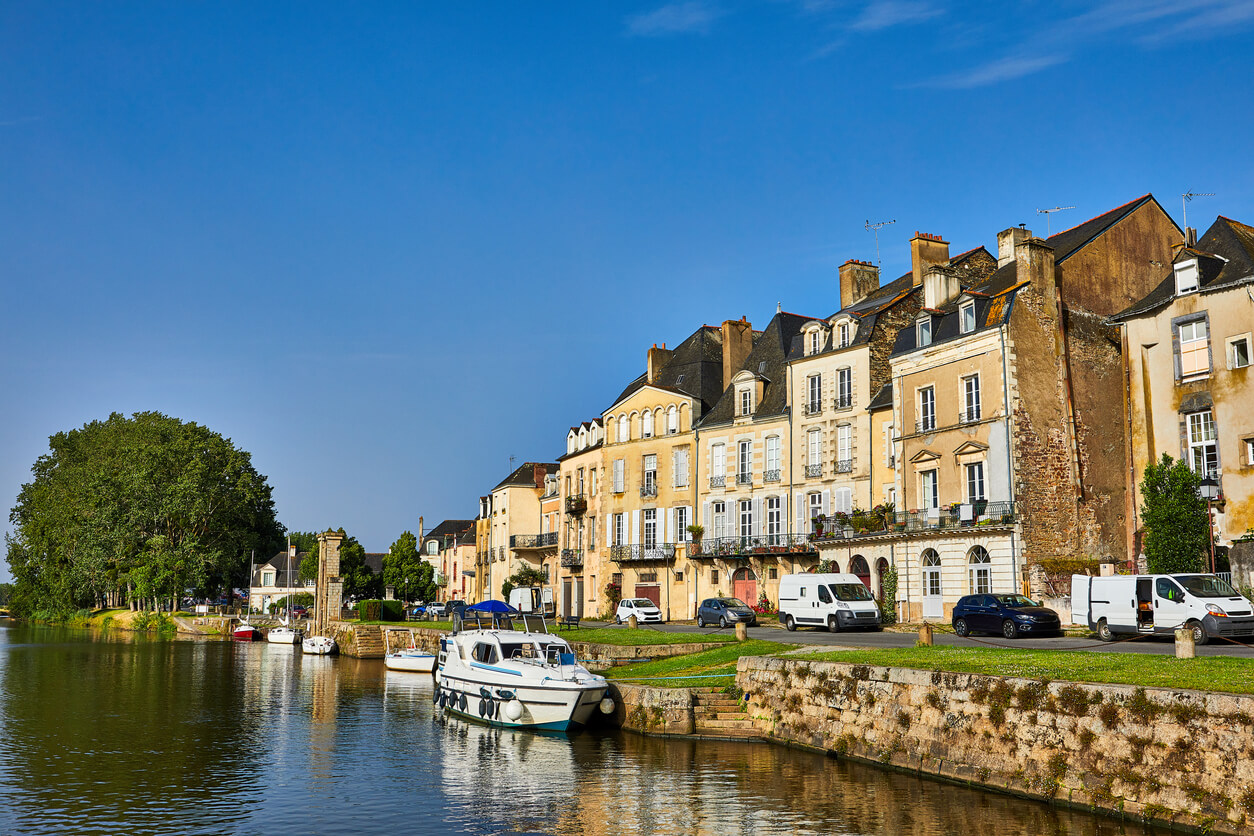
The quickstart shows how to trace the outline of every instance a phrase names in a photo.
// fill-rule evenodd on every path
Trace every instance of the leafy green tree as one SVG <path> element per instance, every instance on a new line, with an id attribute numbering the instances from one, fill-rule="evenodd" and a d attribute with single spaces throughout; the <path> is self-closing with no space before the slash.
<path id="1" fill-rule="evenodd" d="M 368 598 L 380 598 L 382 593 L 383 580 L 381 575 L 377 575 L 366 565 L 364 547 L 353 537 L 347 535 L 340 547 L 340 575 L 343 582 L 343 593 L 345 597 L 360 600 Z M 344 534 L 344 529 L 340 528 L 339 533 Z"/>
<path id="2" fill-rule="evenodd" d="M 270 485 L 254 468 L 249 454 L 205 427 L 152 411 L 126 416 L 119 414 L 49 438 L 50 451 L 34 462 L 31 482 L 23 486 L 9 516 L 15 531 L 6 538 L 7 556 L 14 581 L 13 607 L 22 614 L 39 610 L 56 613 L 92 606 L 180 597 L 185 589 L 201 591 L 246 585 L 250 551 L 269 554 L 282 546 L 282 530 L 275 519 Z"/>
<path id="3" fill-rule="evenodd" d="M 310 581 L 316 581 L 318 577 L 318 567 L 319 561 L 320 547 L 317 543 L 302 559 L 299 566 L 298 575 L 299 580 L 303 582 Z"/>
<path id="4" fill-rule="evenodd" d="M 1190 469 L 1184 461 L 1176 461 L 1164 453 L 1160 462 L 1147 464 L 1140 487 L 1142 496 L 1141 519 L 1143 530 L 1143 548 L 1150 573 L 1202 572 L 1204 556 L 1210 547 L 1211 530 L 1206 503 L 1199 495 L 1201 476 Z"/>
<path id="5" fill-rule="evenodd" d="M 502 594 L 504 599 L 508 600 L 511 591 L 515 588 L 519 587 L 542 586 L 548 584 L 548 576 L 543 570 L 524 565 L 512 575 L 505 579 L 502 585 Z"/>
<path id="6" fill-rule="evenodd" d="M 435 600 L 437 588 L 434 582 L 434 570 L 431 564 L 420 556 L 416 536 L 409 531 L 405 531 L 391 546 L 383 562 L 383 578 L 385 584 L 393 586 L 405 601 L 415 600 L 428 601 Z"/>

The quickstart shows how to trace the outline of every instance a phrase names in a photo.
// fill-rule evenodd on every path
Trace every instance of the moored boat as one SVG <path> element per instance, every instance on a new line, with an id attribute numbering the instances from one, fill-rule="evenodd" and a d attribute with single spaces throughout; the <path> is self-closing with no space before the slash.
<path id="1" fill-rule="evenodd" d="M 330 655 L 338 652 L 338 645 L 332 638 L 325 636 L 307 636 L 302 641 L 302 651 L 307 654 L 316 655 Z"/>
<path id="2" fill-rule="evenodd" d="M 244 618 L 233 628 L 232 635 L 235 640 L 244 641 L 253 641 L 261 639 L 261 633 Z"/>
<path id="3" fill-rule="evenodd" d="M 292 645 L 301 643 L 302 631 L 298 630 L 286 625 L 283 625 L 269 629 L 266 635 L 267 642 L 279 644 Z"/>
<path id="4" fill-rule="evenodd" d="M 417 648 L 412 632 L 406 631 L 384 630 L 385 648 L 384 663 L 389 670 L 429 673 L 435 669 L 437 659 L 436 654 Z M 393 634 L 397 632 L 404 633 L 408 638 L 408 646 L 394 650 L 391 646 Z"/>

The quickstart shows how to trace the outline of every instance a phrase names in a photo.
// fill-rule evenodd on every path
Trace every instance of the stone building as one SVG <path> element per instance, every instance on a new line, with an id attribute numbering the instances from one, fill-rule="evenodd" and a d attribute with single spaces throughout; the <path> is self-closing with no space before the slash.
<path id="1" fill-rule="evenodd" d="M 595 613 L 598 608 L 597 567 L 602 566 L 603 532 L 598 536 L 598 522 L 600 518 L 600 483 L 604 467 L 601 455 L 605 432 L 600 417 L 568 429 L 565 454 L 560 459 L 560 501 L 563 519 L 559 565 L 555 598 L 559 615 L 583 616 L 585 612 Z"/>
<path id="2" fill-rule="evenodd" d="M 557 475 L 560 467 L 555 463 L 527 462 L 517 468 L 493 488 L 490 498 L 490 549 L 493 559 L 490 569 L 491 585 L 482 590 L 485 597 L 501 598 L 502 582 L 525 566 L 547 573 L 550 583 L 555 578 L 554 565 L 558 555 L 558 529 L 553 523 L 557 505 Z"/>
<path id="3" fill-rule="evenodd" d="M 424 559 L 433 566 L 437 583 L 444 583 L 439 596 L 445 600 L 465 600 L 469 590 L 469 577 L 463 573 L 472 567 L 474 559 L 474 534 L 475 520 L 458 519 L 443 521 L 422 536 L 419 545 L 420 552 Z"/>
<path id="4" fill-rule="evenodd" d="M 305 558 L 307 553 L 298 553 L 295 546 L 289 546 L 287 549 L 279 552 L 266 561 L 254 567 L 249 590 L 249 604 L 253 610 L 266 612 L 271 604 L 292 595 L 312 592 L 313 582 L 303 582 L 299 580 L 300 563 Z"/>
<path id="5" fill-rule="evenodd" d="M 1127 520 L 1129 540 L 1139 545 L 1139 485 L 1147 463 L 1157 461 L 1164 453 L 1187 462 L 1194 471 L 1217 481 L 1220 498 L 1213 505 L 1214 532 L 1219 545 L 1229 547 L 1234 581 L 1254 585 L 1254 373 L 1250 369 L 1254 345 L 1254 227 L 1220 216 L 1197 243 L 1179 247 L 1173 258 L 1157 270 L 1162 279 L 1155 288 L 1111 319 L 1121 325 L 1127 376 L 1130 467 L 1126 490 L 1138 500 Z"/>

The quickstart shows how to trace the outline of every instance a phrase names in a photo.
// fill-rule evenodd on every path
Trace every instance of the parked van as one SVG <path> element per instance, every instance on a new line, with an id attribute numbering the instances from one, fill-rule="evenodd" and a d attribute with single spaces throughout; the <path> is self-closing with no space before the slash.
<path id="1" fill-rule="evenodd" d="M 799 626 L 825 627 L 832 632 L 856 627 L 881 629 L 881 615 L 878 605 L 870 591 L 856 575 L 835 573 L 815 574 L 786 574 L 780 579 L 779 604 L 779 618 L 786 629 L 793 631 Z"/>
<path id="2" fill-rule="evenodd" d="M 518 587 L 511 590 L 508 602 L 510 606 L 522 613 L 529 614 L 542 614 L 546 616 L 551 616 L 555 614 L 555 607 L 552 588 L 546 587 L 534 587 Z"/>
<path id="3" fill-rule="evenodd" d="M 1254 606 L 1222 579 L 1212 574 L 1155 575 L 1072 576 L 1072 618 L 1075 623 L 1085 624 L 1104 641 L 1112 641 L 1119 634 L 1172 634 L 1179 627 L 1191 628 L 1196 644 L 1204 644 L 1212 637 L 1254 637 Z"/>

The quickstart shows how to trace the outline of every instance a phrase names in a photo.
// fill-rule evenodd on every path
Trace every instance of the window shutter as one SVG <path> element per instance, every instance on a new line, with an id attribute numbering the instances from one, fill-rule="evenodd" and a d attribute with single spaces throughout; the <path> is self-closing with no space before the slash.
<path id="1" fill-rule="evenodd" d="M 752 532 L 753 536 L 758 537 L 762 536 L 764 530 L 763 521 L 763 501 L 761 497 L 756 497 L 752 499 L 753 504 L 752 507 L 753 517 Z"/>
<path id="2" fill-rule="evenodd" d="M 687 522 L 685 526 L 685 530 L 680 531 L 676 534 L 682 542 L 689 542 L 690 536 L 686 529 L 686 525 L 692 525 L 694 522 L 692 506 L 683 506 L 685 510 L 685 518 Z"/>
<path id="3" fill-rule="evenodd" d="M 635 545 L 640 543 L 640 510 L 632 510 L 631 515 L 630 544 Z"/>
<path id="4" fill-rule="evenodd" d="M 614 538 L 613 519 L 611 514 L 607 514 L 605 527 L 603 533 L 603 538 L 606 546 L 610 546 L 615 545 Z"/>
<path id="5" fill-rule="evenodd" d="M 657 539 L 658 543 L 666 543 L 671 541 L 667 538 L 668 521 L 672 510 L 667 508 L 662 508 L 657 515 L 657 527 L 658 525 Z"/>
<path id="6" fill-rule="evenodd" d="M 712 520 L 710 503 L 707 501 L 703 503 L 703 521 L 702 525 L 705 530 L 705 536 L 713 537 L 712 524 Z"/>
<path id="7" fill-rule="evenodd" d="M 807 533 L 807 529 L 805 515 L 806 513 L 803 493 L 797 492 L 795 495 L 795 511 L 796 527 L 794 533 L 803 535 Z"/>
<path id="8" fill-rule="evenodd" d="M 822 499 L 821 510 L 824 515 L 832 514 L 833 510 L 831 503 L 831 490 L 825 488 L 822 492 Z"/>

